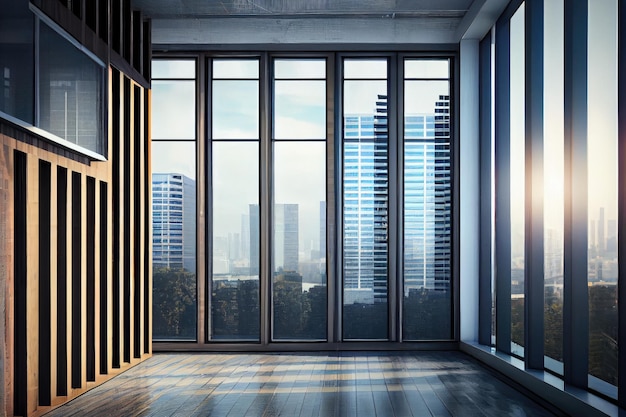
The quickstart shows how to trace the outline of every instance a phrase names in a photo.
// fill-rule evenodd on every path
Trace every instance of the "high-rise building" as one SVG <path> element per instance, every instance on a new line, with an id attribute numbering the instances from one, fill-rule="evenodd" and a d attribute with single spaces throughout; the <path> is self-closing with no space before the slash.
<path id="1" fill-rule="evenodd" d="M 249 252 L 250 259 L 249 257 L 250 276 L 258 276 L 260 268 L 259 262 L 260 252 L 260 229 L 259 206 L 258 204 L 249 204 L 249 213 L 248 217 L 249 223 L 248 231 L 249 235 L 249 243 L 250 247 Z"/>
<path id="2" fill-rule="evenodd" d="M 274 264 L 273 268 L 275 271 L 281 269 L 285 271 L 298 271 L 299 267 L 299 221 L 298 204 L 274 204 L 274 223 L 273 227 L 274 231 L 273 243 L 274 257 Z"/>
<path id="3" fill-rule="evenodd" d="M 605 208 L 601 207 L 599 210 L 599 217 L 597 225 L 597 236 L 598 252 L 601 256 L 606 248 L 605 233 Z"/>
<path id="4" fill-rule="evenodd" d="M 387 302 L 388 208 L 388 137 L 387 114 L 387 95 L 378 95 L 375 114 L 357 114 L 345 115 L 344 150 L 344 302 Z"/>
<path id="5" fill-rule="evenodd" d="M 450 287 L 451 243 L 451 186 L 449 140 L 450 135 L 449 106 L 449 96 L 440 96 L 435 105 L 434 114 L 413 114 L 405 116 L 404 171 L 404 188 L 405 200 L 404 213 L 404 246 L 405 259 L 404 268 L 404 291 L 406 296 L 412 288 L 439 289 L 446 290 Z"/>
<path id="6" fill-rule="evenodd" d="M 191 272 L 196 272 L 196 190 L 195 181 L 180 173 L 153 173 L 152 181 L 153 214 L 152 218 L 153 234 L 153 265 L 170 268 L 183 268 Z"/>
<path id="7" fill-rule="evenodd" d="M 319 234 L 319 259 L 326 259 L 326 201 L 320 201 L 320 210 L 319 217 L 320 221 L 319 226 L 320 227 Z"/>

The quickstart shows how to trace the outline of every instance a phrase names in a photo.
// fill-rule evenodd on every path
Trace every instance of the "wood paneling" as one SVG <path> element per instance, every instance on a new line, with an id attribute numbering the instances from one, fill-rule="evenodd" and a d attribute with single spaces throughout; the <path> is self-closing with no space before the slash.
<path id="1" fill-rule="evenodd" d="M 7 274 L 7 325 L 4 336 L 12 344 L 5 354 L 9 362 L 4 374 L 9 382 L 2 393 L 11 396 L 3 409 L 10 415 L 39 415 L 90 389 L 151 355 L 151 342 L 145 338 L 151 325 L 149 299 L 145 287 L 150 285 L 148 270 L 150 251 L 143 246 L 149 242 L 147 222 L 149 205 L 144 199 L 150 186 L 138 184 L 148 178 L 143 150 L 147 149 L 144 122 L 144 89 L 117 71 L 111 71 L 119 77 L 119 100 L 127 103 L 129 116 L 120 114 L 118 141 L 118 161 L 92 162 L 89 166 L 0 133 L 0 147 L 12 156 L 1 160 L 3 173 L 12 167 L 7 183 L 11 184 L 11 210 L 3 206 L 3 215 L 12 229 L 12 245 L 2 249 L 11 251 L 11 259 L 18 260 Z M 118 182 L 119 202 L 120 206 L 113 210 L 113 197 L 109 186 L 115 178 Z M 117 299 L 113 290 L 113 265 L 116 257 L 121 259 L 117 273 Z M 116 223 L 118 227 L 117 240 L 108 226 Z M 117 352 L 118 364 L 113 361 L 112 352 Z M 117 342 L 110 337 L 117 328 Z M 122 243 L 125 235 L 130 240 Z"/>
<path id="2" fill-rule="evenodd" d="M 148 116 L 149 84 L 139 71 L 149 73 L 149 28 L 139 13 L 131 11 L 129 0 L 89 0 L 55 1 L 31 0 L 34 4 L 107 64 L 106 125 L 106 161 L 95 161 L 86 156 L 53 143 L 4 119 L 0 119 L 0 288 L 3 292 L 0 302 L 0 339 L 3 355 L 0 366 L 3 383 L 0 389 L 0 415 L 42 415 L 151 356 L 150 182 Z M 117 43 L 116 52 L 109 47 L 113 35 Z M 118 29 L 117 36 L 112 34 L 111 27 Z M 148 44 L 134 45 L 135 41 Z"/>

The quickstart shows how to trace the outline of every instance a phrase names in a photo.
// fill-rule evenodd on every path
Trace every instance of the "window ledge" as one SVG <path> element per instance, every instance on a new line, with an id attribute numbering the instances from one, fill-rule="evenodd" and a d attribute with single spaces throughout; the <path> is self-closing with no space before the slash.
<path id="1" fill-rule="evenodd" d="M 45 140 L 59 146 L 82 155 L 94 161 L 106 161 L 107 159 L 102 155 L 78 145 L 70 142 L 64 139 L 40 128 L 31 125 L 23 121 L 1 111 L 0 112 L 0 118 Z"/>
<path id="2" fill-rule="evenodd" d="M 585 390 L 565 385 L 563 380 L 545 371 L 525 369 L 523 360 L 498 352 L 491 347 L 472 342 L 460 342 L 459 349 L 514 381 L 554 406 L 568 415 L 603 416 L 619 416 L 619 407 Z"/>

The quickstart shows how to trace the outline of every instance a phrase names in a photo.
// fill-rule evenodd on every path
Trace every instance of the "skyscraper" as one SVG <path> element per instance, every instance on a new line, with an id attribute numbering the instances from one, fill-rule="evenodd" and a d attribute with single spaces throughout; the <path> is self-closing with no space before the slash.
<path id="1" fill-rule="evenodd" d="M 152 178 L 152 188 L 153 210 L 152 222 L 153 230 L 153 265 L 171 268 L 183 268 L 191 272 L 196 273 L 196 218 L 195 214 L 196 206 L 196 190 L 195 181 L 179 173 L 153 173 Z"/>
<path id="2" fill-rule="evenodd" d="M 412 288 L 439 289 L 449 289 L 450 281 L 451 215 L 451 193 L 449 139 L 449 96 L 440 96 L 436 103 L 433 114 L 414 114 L 405 116 L 404 173 L 404 192 L 405 196 L 404 213 L 404 251 L 405 255 L 404 272 L 404 291 L 406 296 Z"/>
<path id="3" fill-rule="evenodd" d="M 274 204 L 274 223 L 273 227 L 274 233 L 274 240 L 273 244 L 274 256 L 274 264 L 273 268 L 275 271 L 281 268 L 285 271 L 298 271 L 299 267 L 299 221 L 298 204 Z"/>
<path id="4" fill-rule="evenodd" d="M 387 95 L 378 95 L 375 114 L 363 115 L 345 115 L 344 148 L 344 302 L 348 304 L 352 302 L 372 303 L 377 301 L 386 302 L 387 298 L 388 208 L 388 137 L 387 114 Z"/>

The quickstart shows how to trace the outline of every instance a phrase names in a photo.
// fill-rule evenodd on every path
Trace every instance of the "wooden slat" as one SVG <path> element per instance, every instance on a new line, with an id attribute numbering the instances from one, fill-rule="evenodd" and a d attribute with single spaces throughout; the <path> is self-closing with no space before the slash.
<path id="1" fill-rule="evenodd" d="M 38 319 L 39 311 L 38 295 L 39 285 L 37 262 L 29 262 L 27 266 L 26 300 L 27 304 L 27 315 L 26 319 L 27 339 L 26 351 L 27 359 L 27 409 L 29 413 L 34 412 L 38 406 L 38 381 L 39 367 L 38 348 L 39 348 L 37 331 L 39 323 Z M 27 256 L 34 260 L 38 259 L 39 247 L 39 226 L 38 159 L 35 155 L 27 155 L 27 237 Z"/>

